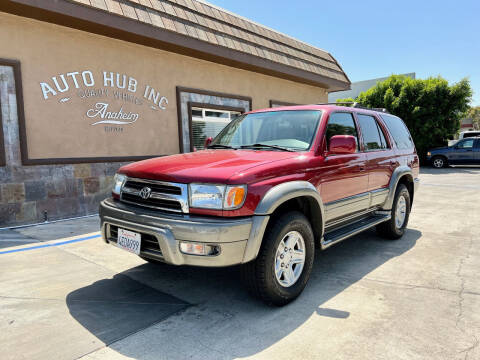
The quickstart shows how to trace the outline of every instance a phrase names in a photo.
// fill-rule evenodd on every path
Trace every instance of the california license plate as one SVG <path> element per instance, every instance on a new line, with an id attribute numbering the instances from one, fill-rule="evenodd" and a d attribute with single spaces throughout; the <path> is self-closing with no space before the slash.
<path id="1" fill-rule="evenodd" d="M 117 246 L 125 250 L 138 255 L 140 254 L 141 242 L 141 234 L 127 230 L 118 228 Z"/>

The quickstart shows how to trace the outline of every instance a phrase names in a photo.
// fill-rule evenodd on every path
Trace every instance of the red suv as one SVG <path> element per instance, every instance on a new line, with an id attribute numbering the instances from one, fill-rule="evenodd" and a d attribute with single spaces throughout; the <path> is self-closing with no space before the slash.
<path id="1" fill-rule="evenodd" d="M 404 233 L 418 183 L 419 160 L 409 131 L 400 118 L 383 112 L 362 108 L 325 105 L 309 105 L 260 110 L 241 115 L 224 128 L 205 150 L 142 161 L 122 167 L 116 175 L 112 198 L 104 200 L 100 205 L 101 227 L 104 240 L 140 256 L 148 261 L 180 265 L 220 267 L 241 264 L 242 275 L 250 292 L 270 304 L 283 305 L 295 299 L 303 290 L 311 273 L 316 248 L 321 250 L 372 227 L 376 227 L 379 234 L 390 239 L 399 239 Z"/>

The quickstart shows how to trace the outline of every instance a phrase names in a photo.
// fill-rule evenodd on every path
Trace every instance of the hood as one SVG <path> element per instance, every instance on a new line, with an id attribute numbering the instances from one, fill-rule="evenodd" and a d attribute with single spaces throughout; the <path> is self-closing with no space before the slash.
<path id="1" fill-rule="evenodd" d="M 444 147 L 439 147 L 428 150 L 431 152 L 438 152 L 447 151 L 453 148 L 453 147 L 446 146 Z"/>
<path id="2" fill-rule="evenodd" d="M 198 182 L 215 183 L 228 183 L 228 179 L 245 171 L 254 167 L 299 156 L 299 153 L 291 152 L 269 151 L 239 150 L 205 150 L 203 151 L 169 156 L 151 159 L 133 163 L 122 167 L 119 172 L 130 177 L 184 183 Z"/>

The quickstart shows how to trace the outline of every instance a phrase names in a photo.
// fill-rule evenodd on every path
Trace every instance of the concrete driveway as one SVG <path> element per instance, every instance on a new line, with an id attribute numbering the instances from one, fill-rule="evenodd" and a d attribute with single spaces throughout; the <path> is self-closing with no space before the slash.
<path id="1" fill-rule="evenodd" d="M 425 169 L 421 173 L 421 189 L 416 196 L 408 232 L 400 241 L 384 241 L 371 231 L 352 238 L 316 256 L 312 277 L 303 294 L 297 301 L 283 308 L 269 308 L 248 296 L 239 282 L 238 268 L 220 269 L 183 268 L 148 264 L 134 256 L 101 242 L 97 235 L 98 221 L 92 218 L 0 232 L 0 341 L 3 359 L 235 359 L 239 358 L 284 359 L 480 359 L 480 168 L 453 168 L 442 170 Z"/>

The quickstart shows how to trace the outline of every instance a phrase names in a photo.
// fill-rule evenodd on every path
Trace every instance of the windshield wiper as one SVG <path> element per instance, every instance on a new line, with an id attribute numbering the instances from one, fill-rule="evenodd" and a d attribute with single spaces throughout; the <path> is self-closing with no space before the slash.
<path id="1" fill-rule="evenodd" d="M 207 148 L 214 148 L 231 149 L 235 149 L 235 150 L 237 149 L 233 147 L 228 145 L 217 144 L 213 144 L 211 146 L 210 144 Z"/>
<path id="2" fill-rule="evenodd" d="M 295 150 L 275 145 L 271 145 L 259 143 L 254 143 L 256 144 L 246 145 L 240 146 L 241 149 L 254 148 L 261 148 L 261 147 L 274 149 L 278 150 L 291 152 L 295 152 Z"/>

